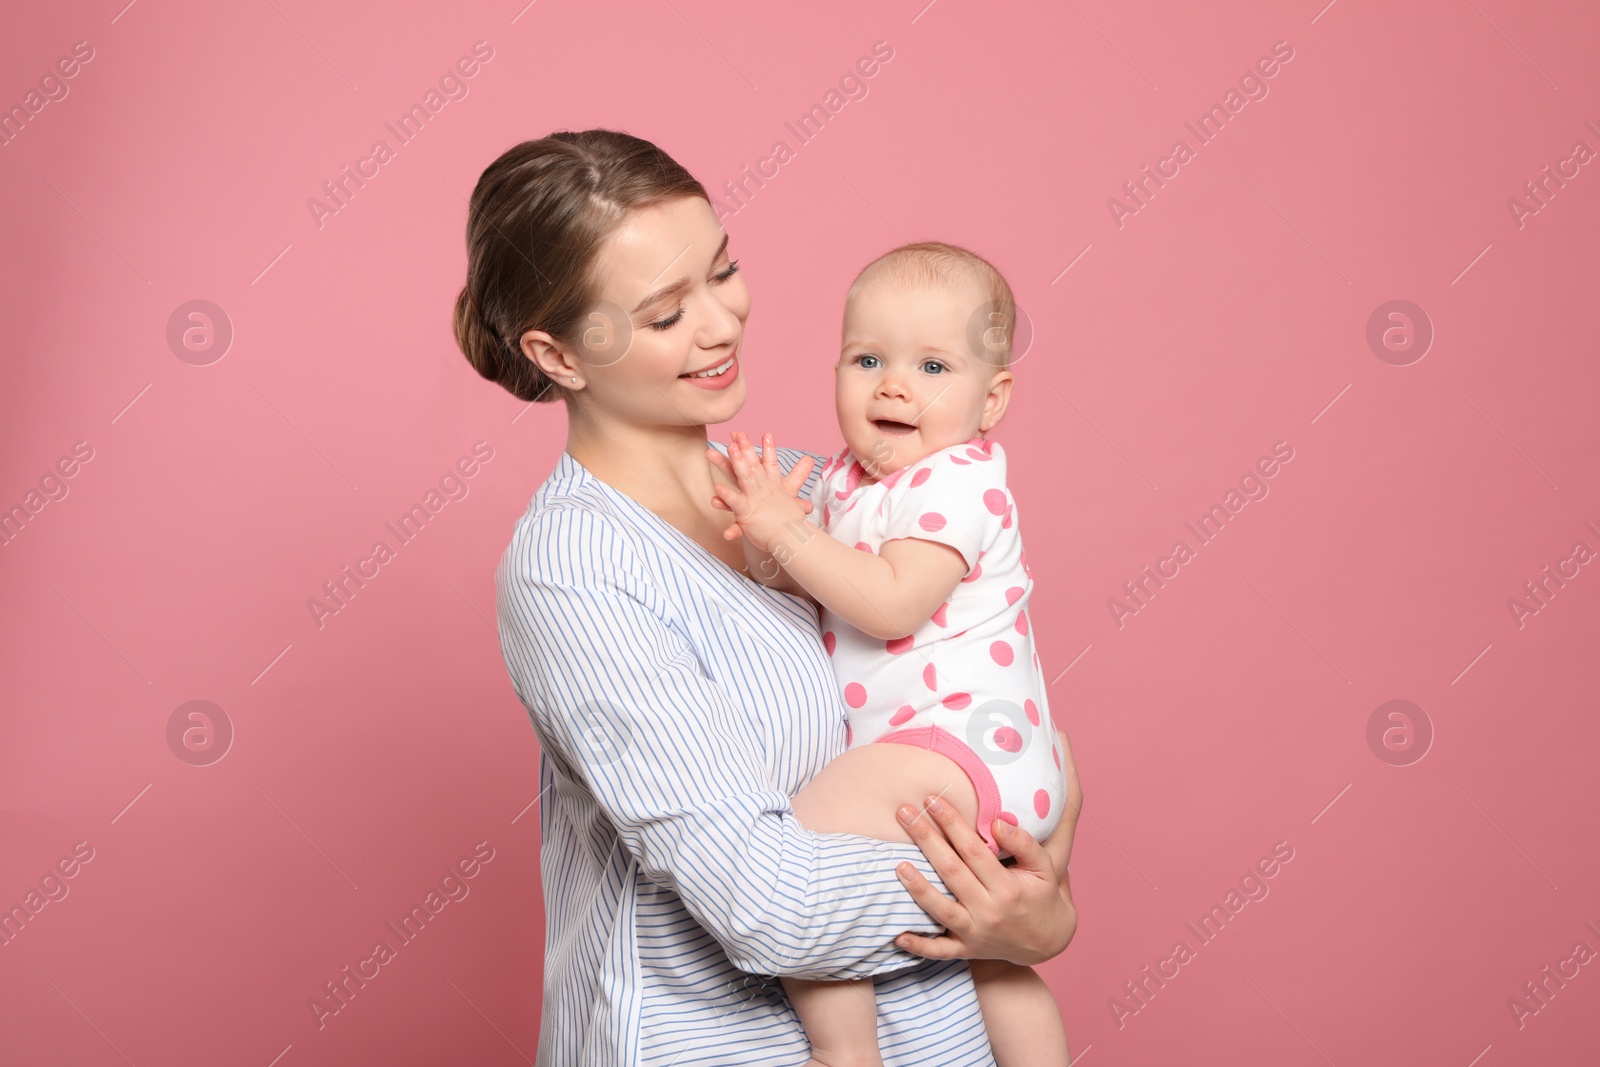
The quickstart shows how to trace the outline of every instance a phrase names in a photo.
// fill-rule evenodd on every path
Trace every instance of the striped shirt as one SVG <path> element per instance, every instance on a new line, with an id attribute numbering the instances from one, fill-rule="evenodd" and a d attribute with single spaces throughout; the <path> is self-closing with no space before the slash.
<path id="1" fill-rule="evenodd" d="M 810 1047 L 776 975 L 826 979 L 876 977 L 880 1045 L 888 1067 L 994 1067 L 965 960 L 927 961 L 891 944 L 900 931 L 942 932 L 894 876 L 896 863 L 909 860 L 942 891 L 943 885 L 917 846 L 850 835 L 808 833 L 794 816 L 789 797 L 845 748 L 845 714 L 810 602 L 754 583 L 564 452 L 520 519 L 496 572 L 498 626 L 508 673 L 540 739 L 541 868 L 546 904 L 545 974 L 538 1062 L 541 1067 L 803 1065 Z M 778 449 L 785 470 L 805 453 Z M 826 456 L 815 456 L 807 494 Z"/>

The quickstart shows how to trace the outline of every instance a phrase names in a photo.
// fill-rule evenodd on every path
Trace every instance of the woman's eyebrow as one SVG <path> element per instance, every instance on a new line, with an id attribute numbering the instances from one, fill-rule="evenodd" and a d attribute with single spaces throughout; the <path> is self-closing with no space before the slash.
<path id="1" fill-rule="evenodd" d="M 685 276 L 646 295 L 629 314 L 635 314 L 667 296 L 675 294 L 690 285 L 689 277 Z M 712 257 L 713 262 L 720 258 L 729 241 L 729 234 L 724 231 L 722 239 Z"/>

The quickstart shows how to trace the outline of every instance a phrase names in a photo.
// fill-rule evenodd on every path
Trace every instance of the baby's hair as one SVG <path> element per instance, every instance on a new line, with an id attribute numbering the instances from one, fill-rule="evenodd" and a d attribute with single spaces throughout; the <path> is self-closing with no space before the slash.
<path id="1" fill-rule="evenodd" d="M 883 280 L 906 285 L 954 284 L 975 279 L 987 297 L 986 314 L 975 308 L 968 342 L 977 356 L 1000 370 L 1009 367 L 1016 317 L 1015 301 L 1011 288 L 999 271 L 983 257 L 965 248 L 941 242 L 920 242 L 899 246 L 871 261 L 857 275 L 846 294 L 847 304 L 872 281 Z"/>

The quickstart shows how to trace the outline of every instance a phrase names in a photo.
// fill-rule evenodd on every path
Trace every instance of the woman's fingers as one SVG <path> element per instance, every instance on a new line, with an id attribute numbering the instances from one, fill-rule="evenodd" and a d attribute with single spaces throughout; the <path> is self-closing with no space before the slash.
<path id="1" fill-rule="evenodd" d="M 1000 863 L 996 855 L 972 826 L 968 825 L 954 805 L 933 796 L 929 801 L 929 812 L 938 823 L 947 839 L 969 871 L 986 890 L 993 891 L 1004 882 L 1008 875 L 1006 867 Z"/>
<path id="2" fill-rule="evenodd" d="M 918 845 L 954 896 L 969 907 L 984 893 L 984 888 L 968 865 L 952 846 L 940 822 L 934 817 L 933 808 L 951 809 L 949 804 L 931 797 L 932 802 L 921 811 L 913 813 L 913 817 L 908 824 L 903 816 L 901 822 L 914 843 Z M 949 923 L 940 918 L 941 923 L 949 927 Z M 911 808 L 902 808 L 902 815 Z"/>
<path id="3" fill-rule="evenodd" d="M 1057 730 L 1062 749 L 1063 769 L 1066 781 L 1066 795 L 1062 821 L 1066 829 L 1066 844 L 1063 868 L 1071 853 L 1084 799 L 1082 787 L 1071 748 L 1070 740 L 1064 731 Z"/>
<path id="4" fill-rule="evenodd" d="M 910 863 L 901 863 L 897 870 L 902 882 L 915 901 L 936 922 L 948 930 L 954 925 L 960 924 L 966 915 L 965 909 L 958 903 L 945 896 Z"/>
<path id="5" fill-rule="evenodd" d="M 1050 881 L 1059 880 L 1059 875 L 1050 854 L 1043 845 L 1028 832 L 1010 824 L 1004 820 L 996 819 L 993 831 L 1003 847 L 1015 857 L 1017 863 L 1009 869 L 1013 873 L 1019 870 L 1035 872 Z M 1007 870 L 1002 864 L 1001 871 Z"/>
<path id="6" fill-rule="evenodd" d="M 905 950 L 919 956 L 934 959 L 970 958 L 970 952 L 959 938 L 948 936 L 931 937 L 907 932 L 896 938 L 896 945 Z"/>

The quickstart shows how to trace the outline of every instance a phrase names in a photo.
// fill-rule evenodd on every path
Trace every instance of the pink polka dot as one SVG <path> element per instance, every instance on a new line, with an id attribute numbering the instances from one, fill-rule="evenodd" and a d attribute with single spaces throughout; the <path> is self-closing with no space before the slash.
<path id="1" fill-rule="evenodd" d="M 864 686 L 858 682 L 851 682 L 845 686 L 843 694 L 846 703 L 853 708 L 859 708 L 865 703 L 867 694 Z"/>
<path id="2" fill-rule="evenodd" d="M 1055 748 L 1052 748 L 1052 753 L 1053 759 L 1057 768 L 1060 769 L 1061 763 L 1059 753 Z"/>
<path id="3" fill-rule="evenodd" d="M 865 542 L 857 542 L 854 547 L 858 550 L 868 552 L 872 552 L 871 546 Z"/>
<path id="4" fill-rule="evenodd" d="M 935 667 L 933 663 L 928 663 L 923 670 L 923 679 L 927 687 L 931 690 L 936 690 L 937 688 Z"/>
<path id="5" fill-rule="evenodd" d="M 1024 595 L 1024 588 L 1015 586 L 1007 589 L 1005 594 L 1007 600 L 1008 606 L 1014 603 Z"/>
<path id="6" fill-rule="evenodd" d="M 1018 818 L 1012 813 L 1008 811 L 1000 811 L 998 818 L 1007 822 L 1014 826 L 1018 825 Z"/>
<path id="7" fill-rule="evenodd" d="M 1034 701 L 1027 699 L 1024 703 L 1024 710 L 1031 724 L 1035 726 L 1040 725 L 1040 716 L 1038 708 Z"/>
<path id="8" fill-rule="evenodd" d="M 1007 509 L 1007 503 L 1005 493 L 999 489 L 991 488 L 983 493 L 983 501 L 987 509 L 997 516 L 1005 513 Z"/>
<path id="9" fill-rule="evenodd" d="M 886 643 L 886 648 L 889 653 L 894 655 L 898 655 L 906 651 L 912 647 L 914 639 L 912 635 L 889 640 Z"/>
<path id="10" fill-rule="evenodd" d="M 1038 789 L 1035 794 L 1033 799 L 1035 812 L 1042 819 L 1046 817 L 1050 809 L 1050 798 L 1048 792 L 1043 789 Z"/>
<path id="11" fill-rule="evenodd" d="M 964 692 L 959 692 L 947 695 L 941 700 L 944 706 L 952 710 L 961 710 L 967 707 L 971 702 L 971 694 Z"/>
<path id="12" fill-rule="evenodd" d="M 941 627 L 948 627 L 946 613 L 950 603 L 946 601 L 935 611 L 931 617 L 931 621 Z"/>
<path id="13" fill-rule="evenodd" d="M 1020 554 L 1020 561 L 1026 574 L 1031 578 L 1031 570 L 1027 562 L 1025 552 Z"/>
<path id="14" fill-rule="evenodd" d="M 938 532 L 946 526 L 947 520 L 941 514 L 934 512 L 922 513 L 918 520 L 919 526 L 924 530 L 930 532 Z"/>
<path id="15" fill-rule="evenodd" d="M 976 461 L 987 461 L 991 458 L 987 453 L 977 448 L 969 447 L 966 451 L 967 456 Z"/>
<path id="16" fill-rule="evenodd" d="M 968 583 L 975 581 L 981 576 L 982 570 L 981 563 L 975 563 L 970 573 L 965 577 L 961 579 L 961 582 Z"/>
<path id="17" fill-rule="evenodd" d="M 822 636 L 822 641 L 827 652 L 830 656 L 834 654 L 837 642 L 836 635 L 831 631 L 826 631 Z"/>
<path id="18" fill-rule="evenodd" d="M 995 745 L 1005 751 L 1014 753 L 1021 751 L 1023 742 L 1019 733 L 1013 728 L 1009 726 L 1003 726 L 996 730 L 994 736 Z"/>
<path id="19" fill-rule="evenodd" d="M 931 477 L 932 469 L 924 468 L 914 474 L 910 482 L 911 487 L 917 487 L 925 483 Z"/>
<path id="20" fill-rule="evenodd" d="M 1017 632 L 1022 635 L 1028 634 L 1028 623 L 1025 611 L 1019 610 L 1015 625 Z"/>
<path id="21" fill-rule="evenodd" d="M 971 461 L 951 454 L 950 460 L 953 464 L 960 465 L 969 465 Z"/>
<path id="22" fill-rule="evenodd" d="M 823 511 L 823 523 L 825 526 L 829 523 L 831 516 L 831 510 L 830 506 L 825 504 Z"/>
<path id="23" fill-rule="evenodd" d="M 1006 641 L 995 641 L 990 646 L 989 651 L 992 659 L 1000 666 L 1010 666 L 1014 659 L 1014 650 Z"/>
<path id="24" fill-rule="evenodd" d="M 1012 506 L 1007 505 L 1001 524 L 1003 529 L 1009 529 L 1013 523 L 1013 518 L 1012 514 L 1013 510 Z"/>
<path id="25" fill-rule="evenodd" d="M 914 713 L 913 707 L 909 705 L 903 705 L 889 718 L 889 726 L 899 726 L 913 717 Z"/>

